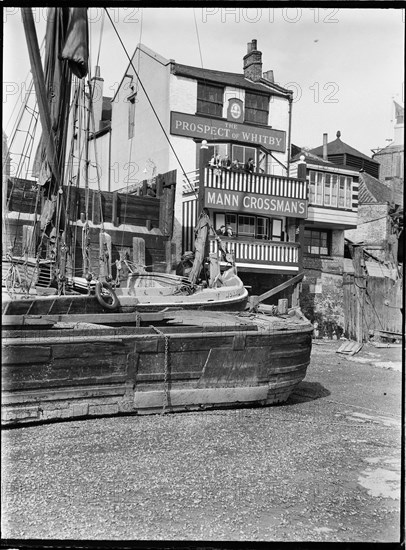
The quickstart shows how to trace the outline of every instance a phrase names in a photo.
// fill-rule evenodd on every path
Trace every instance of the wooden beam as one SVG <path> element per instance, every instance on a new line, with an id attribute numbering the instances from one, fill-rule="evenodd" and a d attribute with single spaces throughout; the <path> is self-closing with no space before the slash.
<path id="1" fill-rule="evenodd" d="M 166 320 L 170 320 L 174 318 L 174 314 L 169 311 L 165 312 L 159 311 L 160 312 L 124 313 L 78 314 L 36 315 L 2 315 L 2 324 L 4 327 L 11 326 L 46 326 L 53 325 L 59 322 L 72 323 L 110 324 L 125 323 L 134 323 L 138 321 L 145 323 L 152 323 Z"/>
<path id="2" fill-rule="evenodd" d="M 289 287 L 298 283 L 302 280 L 304 276 L 304 272 L 302 272 L 287 281 L 276 287 L 259 296 L 251 296 L 251 310 L 255 307 L 261 302 L 275 295 Z"/>

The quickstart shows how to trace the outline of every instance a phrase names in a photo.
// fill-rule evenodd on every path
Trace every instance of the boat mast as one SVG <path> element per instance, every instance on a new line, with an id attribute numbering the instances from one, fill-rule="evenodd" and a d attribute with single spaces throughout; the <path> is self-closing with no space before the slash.
<path id="1" fill-rule="evenodd" d="M 24 28 L 32 71 L 34 85 L 37 98 L 41 124 L 43 128 L 44 141 L 49 165 L 56 181 L 60 183 L 60 176 L 55 143 L 53 135 L 50 112 L 49 113 L 48 101 L 43 70 L 40 55 L 37 36 L 36 32 L 31 8 L 21 8 Z"/>

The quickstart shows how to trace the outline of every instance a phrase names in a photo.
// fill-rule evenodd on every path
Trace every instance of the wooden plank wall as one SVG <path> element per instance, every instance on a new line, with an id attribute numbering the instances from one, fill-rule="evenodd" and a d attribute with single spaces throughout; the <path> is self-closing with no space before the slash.
<path id="1" fill-rule="evenodd" d="M 132 237 L 141 237 L 145 240 L 146 266 L 151 270 L 163 272 L 167 271 L 168 242 L 172 239 L 176 177 L 176 170 L 157 176 L 153 191 L 156 196 L 149 196 L 148 191 L 148 182 L 144 182 L 139 195 L 124 193 L 89 190 L 89 203 L 88 208 L 89 220 L 99 227 L 91 227 L 89 232 L 91 272 L 99 273 L 99 235 L 101 222 L 113 224 L 114 230 L 109 225 L 108 232 L 112 239 L 112 276 L 116 275 L 115 261 L 127 253 L 127 258 L 132 262 Z M 13 247 L 13 256 L 21 256 L 23 252 L 23 225 L 32 225 L 34 221 L 24 220 L 24 214 L 34 214 L 37 197 L 37 190 L 33 182 L 26 180 L 8 180 L 8 211 L 22 213 L 9 219 L 8 227 L 10 232 L 9 239 Z M 75 253 L 75 275 L 81 275 L 82 267 L 82 223 L 77 223 L 85 212 L 85 189 L 71 187 L 65 190 L 65 195 L 68 205 L 69 219 L 73 221 L 67 236 L 67 244 Z M 120 229 L 121 223 L 130 226 L 126 230 Z M 159 229 L 161 234 L 151 233 L 155 229 Z"/>
<path id="2" fill-rule="evenodd" d="M 384 331 L 398 333 L 402 333 L 402 316 L 401 312 L 403 291 L 401 278 L 396 281 L 386 277 L 382 278 L 368 277 L 366 280 L 366 287 L 364 300 L 360 300 L 359 289 L 355 284 L 356 282 L 353 274 L 344 274 L 343 286 L 344 292 L 344 303 L 345 335 L 352 339 L 357 339 L 359 328 L 362 333 L 363 341 L 368 341 L 370 335 L 377 331 Z M 358 324 L 360 318 L 362 325 L 361 330 Z"/>

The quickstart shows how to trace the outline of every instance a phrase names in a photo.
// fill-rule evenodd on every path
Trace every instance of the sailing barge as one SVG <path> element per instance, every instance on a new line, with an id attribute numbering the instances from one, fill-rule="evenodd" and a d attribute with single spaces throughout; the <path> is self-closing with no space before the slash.
<path id="1" fill-rule="evenodd" d="M 135 321 L 140 326 L 115 328 L 74 322 L 74 315 L 68 322 L 48 319 L 48 328 L 35 329 L 3 330 L 3 374 L 2 423 L 8 425 L 106 415 L 158 413 L 251 405 L 269 405 L 284 402 L 304 377 L 310 358 L 312 325 L 294 310 L 283 316 L 269 315 L 264 305 L 262 312 L 253 313 L 198 312 L 181 310 L 157 314 L 142 314 Z"/>
<path id="2" fill-rule="evenodd" d="M 217 243 L 222 257 L 208 253 L 208 232 L 213 229 L 206 214 L 200 217 L 195 240 L 195 256 L 189 274 L 172 275 L 171 256 L 174 188 L 171 174 L 158 182 L 156 198 L 113 195 L 109 221 L 103 208 L 103 192 L 78 187 L 66 189 L 62 182 L 63 148 L 55 150 L 65 139 L 57 139 L 50 122 L 33 21 L 29 8 L 23 8 L 23 18 L 31 44 L 31 62 L 37 95 L 42 97 L 39 107 L 43 131 L 50 139 L 44 140 L 44 172 L 49 176 L 45 183 L 37 183 L 30 204 L 43 205 L 41 214 L 19 211 L 17 218 L 9 217 L 18 183 L 5 187 L 8 220 L 26 221 L 21 233 L 16 225 L 9 235 L 16 244 L 21 236 L 21 248 L 10 252 L 7 276 L 13 284 L 5 289 L 9 296 L 2 304 L 2 424 L 7 425 L 121 414 L 142 414 L 241 406 L 251 404 L 268 405 L 284 402 L 304 377 L 310 360 L 312 326 L 297 307 L 300 275 L 248 303 L 247 291 L 236 273 L 232 256 Z M 127 213 L 131 202 L 137 210 L 137 199 L 156 215 L 155 229 L 159 232 L 152 235 L 151 215 L 140 234 L 134 237 L 134 227 L 139 228 L 139 215 L 133 219 L 133 228 L 120 229 L 120 199 Z M 159 272 L 145 272 L 145 256 L 141 253 L 143 236 L 157 241 L 163 261 Z M 274 306 L 261 306 L 259 302 L 296 283 L 290 310 L 276 312 Z M 133 255 L 125 281 L 116 271 L 116 289 L 111 290 L 113 252 L 117 252 L 117 267 L 132 247 Z M 19 265 L 26 275 L 24 285 L 16 276 L 20 274 Z M 97 277 L 90 270 L 92 263 L 100 268 Z M 86 63 L 81 63 L 79 74 L 82 79 Z M 79 264 L 83 277 L 74 277 Z M 29 252 L 34 253 L 30 273 Z M 79 12 L 81 22 L 85 12 Z M 20 197 L 26 199 L 26 189 Z"/>

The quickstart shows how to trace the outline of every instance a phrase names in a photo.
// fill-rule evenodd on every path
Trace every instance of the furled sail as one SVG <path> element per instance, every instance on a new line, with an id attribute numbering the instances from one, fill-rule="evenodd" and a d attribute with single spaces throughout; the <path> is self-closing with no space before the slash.
<path id="1" fill-rule="evenodd" d="M 87 8 L 75 7 L 77 8 L 70 8 L 70 14 L 66 40 L 62 53 L 62 59 L 66 59 L 72 72 L 79 78 L 82 78 L 86 76 L 88 72 L 88 36 L 87 13 Z"/>
<path id="2" fill-rule="evenodd" d="M 45 139 L 55 139 L 57 159 L 61 175 L 64 162 L 69 108 L 71 80 L 72 72 L 80 78 L 84 77 L 88 70 L 88 41 L 87 8 L 77 8 L 53 7 L 48 10 L 44 72 L 47 97 L 51 119 L 53 136 L 47 136 L 43 134 L 37 152 L 34 168 L 34 174 L 38 179 L 38 185 L 53 183 L 52 187 L 56 187 L 63 182 L 53 182 L 53 175 L 49 165 L 49 161 L 46 157 Z"/>

